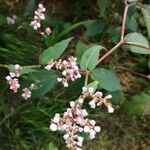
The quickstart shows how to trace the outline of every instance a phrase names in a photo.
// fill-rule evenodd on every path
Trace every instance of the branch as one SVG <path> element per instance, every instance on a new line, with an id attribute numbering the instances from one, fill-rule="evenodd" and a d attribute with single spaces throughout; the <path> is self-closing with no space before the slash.
<path id="1" fill-rule="evenodd" d="M 127 0 L 124 0 L 124 5 L 125 3 L 124 10 L 123 19 L 122 23 L 121 32 L 121 41 L 125 40 L 124 39 L 125 29 L 126 20 L 127 16 L 128 8 Z"/>
<path id="2" fill-rule="evenodd" d="M 86 74 L 85 79 L 84 86 L 87 86 L 88 82 L 89 74 L 90 72 L 86 70 Z"/>
<path id="3" fill-rule="evenodd" d="M 115 45 L 115 46 L 104 55 L 99 59 L 97 64 L 99 64 L 101 62 L 113 52 L 123 44 L 123 42 L 121 40 L 120 42 Z"/>
<path id="4" fill-rule="evenodd" d="M 124 8 L 123 19 L 121 28 L 121 32 L 120 41 L 109 51 L 105 54 L 99 59 L 97 64 L 99 64 L 101 62 L 112 53 L 123 44 L 124 44 L 124 40 L 125 28 L 126 20 L 128 9 L 128 5 L 127 0 L 123 0 L 124 4 L 125 4 Z"/>

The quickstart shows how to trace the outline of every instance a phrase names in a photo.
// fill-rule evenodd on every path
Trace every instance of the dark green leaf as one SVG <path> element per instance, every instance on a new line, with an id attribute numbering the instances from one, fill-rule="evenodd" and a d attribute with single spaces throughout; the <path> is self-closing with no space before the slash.
<path id="1" fill-rule="evenodd" d="M 91 75 L 92 79 L 98 81 L 100 85 L 100 87 L 104 88 L 105 90 L 112 91 L 122 90 L 122 88 L 116 75 L 110 70 L 109 70 L 102 68 L 97 68 L 99 69 L 95 69 L 93 70 Z"/>
<path id="2" fill-rule="evenodd" d="M 29 76 L 29 79 L 33 80 L 35 85 L 33 90 L 32 91 L 32 96 L 33 98 L 41 96 L 48 92 L 52 89 L 54 88 L 57 83 L 57 77 L 59 76 L 56 72 L 52 71 L 42 70 L 43 71 L 39 71 L 34 73 Z"/>
<path id="3" fill-rule="evenodd" d="M 88 45 L 80 41 L 79 40 L 76 46 L 76 54 L 78 61 L 80 61 L 83 54 L 91 45 Z"/>
<path id="4" fill-rule="evenodd" d="M 137 31 L 138 25 L 137 27 L 137 22 L 134 16 L 132 15 L 131 17 L 127 17 L 126 23 L 129 30 L 133 31 L 133 32 Z"/>
<path id="5" fill-rule="evenodd" d="M 95 36 L 101 34 L 103 32 L 105 25 L 105 23 L 103 21 L 99 20 L 96 21 L 90 25 L 87 29 L 85 33 L 85 36 Z"/>
<path id="6" fill-rule="evenodd" d="M 57 59 L 60 57 L 67 47 L 69 43 L 72 39 L 73 38 L 69 38 L 67 39 L 62 41 L 58 43 L 51 47 L 50 47 L 43 52 L 40 56 L 40 63 L 42 64 L 46 64 L 47 63 L 52 59 L 56 60 Z"/>

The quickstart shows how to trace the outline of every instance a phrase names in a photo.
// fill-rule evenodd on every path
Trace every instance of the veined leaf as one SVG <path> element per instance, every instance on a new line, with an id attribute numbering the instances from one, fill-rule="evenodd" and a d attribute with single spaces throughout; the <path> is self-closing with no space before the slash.
<path id="1" fill-rule="evenodd" d="M 102 68 L 98 68 L 93 70 L 91 75 L 92 79 L 98 81 L 100 85 L 101 88 L 103 88 L 108 91 L 113 91 L 122 90 L 122 88 L 116 75 L 110 70 L 109 70 Z"/>
<path id="2" fill-rule="evenodd" d="M 126 35 L 125 38 L 126 41 L 128 42 L 132 42 L 138 45 L 143 46 L 149 48 L 149 44 L 147 40 L 142 34 L 138 33 L 134 32 L 136 33 L 131 33 Z M 128 46 L 131 51 L 135 53 L 142 54 L 150 54 L 150 50 L 144 49 L 145 48 L 141 48 L 134 46 Z"/>
<path id="3" fill-rule="evenodd" d="M 95 68 L 97 64 L 97 62 L 99 58 L 100 51 L 103 49 L 105 49 L 103 46 L 99 45 L 95 45 L 93 46 L 92 46 L 86 50 L 84 54 L 82 56 L 80 63 L 80 67 L 83 69 L 87 69 L 91 70 Z"/>
<path id="4" fill-rule="evenodd" d="M 52 59 L 56 60 L 57 59 L 60 57 L 67 47 L 69 43 L 72 39 L 73 38 L 69 38 L 67 39 L 62 41 L 58 43 L 51 47 L 50 47 L 44 51 L 43 52 L 40 56 L 40 64 L 46 64 L 47 63 Z"/>

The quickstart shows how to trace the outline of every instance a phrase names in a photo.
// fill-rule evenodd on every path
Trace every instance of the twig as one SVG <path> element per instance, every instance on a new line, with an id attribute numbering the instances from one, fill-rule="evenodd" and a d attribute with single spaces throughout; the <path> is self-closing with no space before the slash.
<path id="1" fill-rule="evenodd" d="M 99 59 L 97 64 L 99 64 L 101 62 L 113 52 L 123 44 L 123 42 L 121 40 L 120 42 L 115 45 L 115 46 L 104 55 Z"/>
<path id="2" fill-rule="evenodd" d="M 121 32 L 120 41 L 110 50 L 99 59 L 97 64 L 99 64 L 101 62 L 112 53 L 123 44 L 124 44 L 124 40 L 125 28 L 126 19 L 128 10 L 128 5 L 127 0 L 123 0 L 124 4 L 125 4 L 124 8 L 123 19 L 122 23 Z"/>
<path id="3" fill-rule="evenodd" d="M 112 53 L 117 49 L 124 44 L 127 45 L 129 45 L 137 47 L 143 48 L 147 50 L 150 50 L 150 48 L 143 46 L 140 45 L 133 42 L 128 42 L 124 40 L 125 31 L 125 27 L 127 15 L 128 10 L 129 6 L 127 2 L 127 0 L 123 0 L 124 4 L 125 4 L 124 8 L 123 19 L 122 23 L 121 32 L 120 41 L 111 49 L 99 59 L 97 64 L 99 64 L 101 62 Z"/>
<path id="4" fill-rule="evenodd" d="M 125 3 L 124 9 L 123 18 L 121 30 L 121 40 L 123 43 L 124 39 L 125 29 L 126 20 L 128 9 L 128 7 L 127 0 L 124 0 L 124 5 Z"/>
<path id="5" fill-rule="evenodd" d="M 89 74 L 90 72 L 86 70 L 86 74 L 85 79 L 84 86 L 87 86 L 88 82 Z"/>

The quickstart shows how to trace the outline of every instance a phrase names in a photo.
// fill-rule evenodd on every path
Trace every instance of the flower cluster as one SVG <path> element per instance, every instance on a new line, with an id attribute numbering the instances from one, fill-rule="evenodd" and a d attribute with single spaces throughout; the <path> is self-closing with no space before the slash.
<path id="1" fill-rule="evenodd" d="M 10 16 L 6 17 L 6 20 L 8 25 L 12 25 L 15 24 L 17 17 L 16 15 L 11 16 L 13 17 L 8 17 Z"/>
<path id="2" fill-rule="evenodd" d="M 55 67 L 56 69 L 61 71 L 62 72 L 62 76 L 61 78 L 57 78 L 58 82 L 60 82 L 65 86 L 63 87 L 68 87 L 68 81 L 71 80 L 73 81 L 79 78 L 81 78 L 81 75 L 79 71 L 79 67 L 77 65 L 77 58 L 75 58 L 72 56 L 67 59 L 69 60 L 65 60 L 59 59 L 61 60 L 55 61 L 51 60 L 45 68 L 45 69 L 50 70 L 51 70 L 52 67 Z"/>
<path id="3" fill-rule="evenodd" d="M 44 4 L 39 4 L 37 9 L 34 13 L 34 21 L 33 19 L 30 23 L 30 26 L 35 30 L 37 30 L 41 28 L 41 21 L 45 19 L 45 14 L 44 14 L 46 10 L 46 8 L 42 5 Z M 48 27 L 45 29 L 45 33 L 48 35 L 51 33 L 51 29 Z M 44 32 L 41 32 L 42 35 L 44 35 Z"/>
<path id="4" fill-rule="evenodd" d="M 107 100 L 112 98 L 112 96 L 110 95 L 108 95 L 103 98 L 103 93 L 99 91 L 95 92 L 94 93 L 94 88 L 88 87 L 90 88 L 84 87 L 82 89 L 82 94 L 83 94 L 80 99 L 82 99 L 89 98 L 90 100 L 89 104 L 91 108 L 95 109 L 96 106 L 101 106 L 103 103 L 107 108 L 109 113 L 113 113 L 114 111 L 114 107 L 113 109 L 112 104 Z"/>
<path id="5" fill-rule="evenodd" d="M 22 97 L 26 100 L 31 97 L 32 91 L 31 93 L 32 88 L 33 90 L 34 84 L 31 84 L 29 88 L 24 88 L 23 91 Z"/>
<path id="6" fill-rule="evenodd" d="M 36 10 L 34 15 L 34 19 L 35 20 L 31 21 L 30 26 L 33 27 L 34 30 L 38 30 L 41 26 L 41 20 L 44 20 L 45 18 L 45 14 L 44 13 L 46 10 L 42 4 L 39 4 L 37 10 Z"/>
<path id="7" fill-rule="evenodd" d="M 50 126 L 50 129 L 53 131 L 57 131 L 57 130 L 66 132 L 64 136 L 62 137 L 64 138 L 68 149 L 77 150 L 81 150 L 82 145 L 83 141 L 83 137 L 82 137 L 78 134 L 80 134 L 83 132 L 88 133 L 90 137 L 90 139 L 94 139 L 96 134 L 96 133 L 100 132 L 101 128 L 98 126 L 96 126 L 96 124 L 95 120 L 91 120 L 87 118 L 85 118 L 88 114 L 86 110 L 85 109 L 81 109 L 80 104 L 79 106 L 78 102 L 71 101 L 70 104 L 71 108 L 67 108 L 66 113 L 65 111 L 62 118 L 61 118 L 59 113 L 55 114 L 54 118 L 51 120 L 52 122 Z"/>
<path id="8" fill-rule="evenodd" d="M 15 72 L 14 73 L 12 72 L 9 73 L 9 76 L 6 77 L 6 79 L 8 82 L 10 86 L 10 89 L 13 90 L 14 93 L 16 93 L 20 87 L 20 86 L 18 79 L 19 75 L 20 77 L 20 73 L 22 69 L 22 67 L 20 65 L 16 64 L 15 67 Z"/>
<path id="9" fill-rule="evenodd" d="M 64 131 L 65 133 L 63 137 L 65 140 L 66 145 L 68 149 L 75 150 L 82 150 L 82 146 L 83 142 L 82 132 L 90 134 L 89 135 L 89 137 L 91 140 L 95 138 L 96 134 L 96 133 L 100 132 L 101 129 L 100 126 L 97 126 L 95 120 L 91 120 L 87 118 L 88 113 L 87 113 L 86 109 L 82 109 L 83 103 L 85 99 L 86 99 L 90 100 L 89 105 L 92 107 L 90 108 L 95 108 L 97 104 L 97 106 L 99 106 L 103 104 L 108 107 L 108 112 L 111 113 L 115 110 L 114 109 L 109 101 L 107 100 L 111 98 L 111 95 L 105 96 L 106 97 L 102 98 L 103 95 L 102 92 L 97 91 L 96 93 L 93 87 L 83 87 L 82 90 L 82 94 L 75 102 L 73 101 L 70 102 L 70 108 L 67 108 L 66 112 L 64 112 L 63 117 L 59 116 L 61 115 L 57 113 L 51 121 L 50 130 L 53 131 Z"/>

